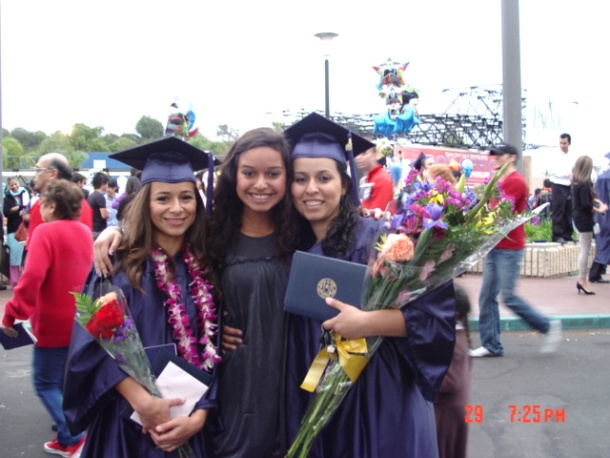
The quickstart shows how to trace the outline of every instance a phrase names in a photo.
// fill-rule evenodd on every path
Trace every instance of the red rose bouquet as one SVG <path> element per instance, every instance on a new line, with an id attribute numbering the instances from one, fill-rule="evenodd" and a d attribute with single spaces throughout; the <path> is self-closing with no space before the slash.
<path id="1" fill-rule="evenodd" d="M 391 220 L 387 221 L 376 243 L 370 263 L 368 284 L 364 295 L 363 310 L 373 310 L 408 307 L 408 303 L 445 283 L 471 267 L 512 230 L 535 215 L 514 213 L 512 200 L 503 195 L 497 182 L 506 167 L 497 172 L 489 182 L 474 189 L 464 189 L 463 183 L 455 187 L 439 178 L 435 183 L 421 183 L 412 173 L 407 179 L 405 189 L 399 201 L 399 209 Z M 330 419 L 359 375 L 382 342 L 384 337 L 372 337 L 347 341 L 337 334 L 327 332 L 324 336 L 324 343 L 302 387 L 315 393 L 287 456 L 292 457 L 306 457 L 317 435 Z"/>
<path id="2" fill-rule="evenodd" d="M 144 348 L 132 318 L 124 296 L 121 290 L 106 283 L 102 288 L 108 292 L 95 299 L 86 294 L 73 293 L 76 299 L 76 314 L 75 319 L 106 351 L 116 361 L 120 368 L 132 377 L 154 396 L 161 397 L 159 390 L 156 385 Z"/>
<path id="3" fill-rule="evenodd" d="M 107 292 L 95 299 L 86 294 L 72 293 L 76 299 L 76 312 L 75 319 L 106 351 L 117 362 L 118 366 L 146 389 L 151 395 L 161 398 L 161 393 L 157 385 L 137 329 L 131 315 L 125 298 L 121 290 L 108 282 L 105 282 L 99 287 L 99 291 Z M 178 456 L 183 457 L 189 457 L 193 455 L 193 450 L 186 441 L 178 450 Z"/>

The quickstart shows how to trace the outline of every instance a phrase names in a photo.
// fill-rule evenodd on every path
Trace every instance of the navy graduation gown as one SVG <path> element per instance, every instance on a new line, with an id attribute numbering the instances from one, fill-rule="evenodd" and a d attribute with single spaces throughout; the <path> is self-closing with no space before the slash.
<path id="1" fill-rule="evenodd" d="M 448 283 L 414 301 L 402 310 L 407 328 L 407 338 L 386 338 L 347 395 L 333 417 L 314 443 L 310 457 L 353 458 L 438 457 L 434 412 L 432 402 L 451 361 L 455 338 L 455 302 L 452 282 Z M 301 420 L 313 395 L 299 388 L 319 348 L 320 321 L 294 315 L 290 315 L 287 357 L 286 419 L 288 444 L 294 439 Z M 354 248 L 341 259 L 367 264 L 378 223 L 361 217 L 356 230 L 358 235 Z M 309 250 L 315 254 L 323 254 L 319 243 Z"/>
<path id="2" fill-rule="evenodd" d="M 128 418 L 131 411 L 128 403 L 115 391 L 114 386 L 128 376 L 104 350 L 79 324 L 75 323 L 73 331 L 66 371 L 64 395 L 64 411 L 70 428 L 74 433 L 87 430 L 87 440 L 82 454 L 82 458 L 95 457 L 122 458 L 143 457 L 178 457 L 178 452 L 166 453 L 156 447 L 149 435 L 142 434 L 141 427 Z M 110 280 L 123 291 L 144 347 L 173 343 L 172 328 L 168 325 L 166 310 L 163 303 L 166 297 L 156 286 L 153 260 L 148 259 L 141 281 L 144 292 L 132 289 L 123 270 L 119 272 Z M 196 308 L 190 293 L 188 272 L 180 254 L 173 257 L 176 268 L 176 279 L 180 285 L 184 303 L 196 337 Z M 207 392 L 196 405 L 195 409 L 204 408 L 215 409 L 216 403 L 217 379 L 213 380 Z M 207 440 L 203 431 L 192 436 L 189 443 L 197 457 L 212 456 L 205 450 Z M 99 277 L 92 271 L 83 291 L 91 294 Z M 208 415 L 206 430 L 213 415 Z M 217 316 L 222 312 L 217 309 Z"/>
<path id="3" fill-rule="evenodd" d="M 595 214 L 595 221 L 599 224 L 600 230 L 599 234 L 595 234 L 596 249 L 594 262 L 605 266 L 610 264 L 610 211 L 606 211 L 604 215 L 599 214 Z M 607 170 L 599 176 L 595 184 L 595 189 L 598 199 L 603 202 L 610 205 L 610 170 Z"/>

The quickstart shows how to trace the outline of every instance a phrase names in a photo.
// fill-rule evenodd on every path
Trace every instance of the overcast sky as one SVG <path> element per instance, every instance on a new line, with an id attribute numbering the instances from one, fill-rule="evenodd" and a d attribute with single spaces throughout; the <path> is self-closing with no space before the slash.
<path id="1" fill-rule="evenodd" d="M 165 123 L 169 106 L 176 96 L 184 107 L 193 103 L 201 132 L 213 138 L 217 125 L 226 124 L 242 132 L 281 119 L 282 110 L 324 110 L 324 73 L 322 44 L 313 34 L 327 30 L 337 33 L 330 58 L 331 112 L 370 113 L 384 111 L 384 102 L 376 93 L 377 76 L 371 67 L 389 59 L 410 63 L 404 78 L 421 92 L 420 113 L 443 112 L 451 102 L 441 90 L 502 83 L 501 34 L 501 0 L 338 1 L 332 0 L 297 2 L 290 0 L 228 1 L 92 0 L 1 0 L 1 45 L 2 123 L 8 130 L 18 127 L 51 133 L 57 130 L 68 131 L 75 122 L 104 127 L 106 132 L 118 133 L 135 132 L 135 124 L 145 114 Z M 595 155 L 610 151 L 608 136 L 608 35 L 603 1 L 529 0 L 520 2 L 520 24 L 522 85 L 532 106 L 554 107 L 554 125 L 550 125 L 552 144 L 563 129 L 573 134 L 573 147 Z"/>

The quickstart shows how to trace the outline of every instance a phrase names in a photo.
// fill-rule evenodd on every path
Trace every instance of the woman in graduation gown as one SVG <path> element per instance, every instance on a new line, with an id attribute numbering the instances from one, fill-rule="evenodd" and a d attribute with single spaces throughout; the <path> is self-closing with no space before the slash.
<path id="1" fill-rule="evenodd" d="M 454 344 L 455 299 L 452 283 L 450 282 L 423 296 L 402 309 L 365 312 L 335 301 L 340 314 L 322 325 L 327 329 L 333 329 L 348 339 L 381 334 L 387 336 L 314 444 L 309 457 L 353 457 L 370 458 L 437 457 L 437 448 L 433 401 L 451 360 Z M 352 191 L 353 184 L 346 172 L 346 159 L 343 147 L 347 142 L 347 131 L 323 118 L 305 119 L 287 130 L 286 134 L 294 142 L 293 161 L 294 179 L 290 187 L 296 212 L 295 221 L 302 228 L 300 245 L 312 253 L 364 264 L 368 263 L 372 243 L 378 227 L 377 222 L 359 217 Z M 288 332 L 286 396 L 288 445 L 293 440 L 312 395 L 299 388 L 319 349 L 321 322 L 291 314 Z M 369 147 L 357 145 L 365 140 L 354 138 L 354 154 Z"/>
<path id="2" fill-rule="evenodd" d="M 205 153 L 176 138 L 171 137 L 113 155 L 117 159 L 143 170 L 142 179 L 143 187 L 132 202 L 130 211 L 126 217 L 126 234 L 117 251 L 115 270 L 110 281 L 123 291 L 144 347 L 176 343 L 179 356 L 201 371 L 212 372 L 220 359 L 217 354 L 217 313 L 211 293 L 213 289 L 213 273 L 207 263 L 207 256 L 201 241 L 205 235 L 205 219 L 203 203 L 196 188 L 193 170 L 203 169 L 208 161 Z M 75 324 L 67 367 L 64 410 L 72 430 L 89 432 L 81 457 L 178 457 L 178 447 L 191 448 L 197 457 L 211 456 L 202 431 L 210 410 L 216 407 L 216 384 L 213 378 L 209 388 L 188 417 L 170 418 L 169 407 L 183 403 L 182 399 L 160 399 L 154 397 L 125 372 L 80 325 Z M 143 428 L 128 418 L 133 410 L 140 414 Z M 89 279 L 88 292 L 95 292 L 96 280 L 94 272 Z M 184 340 L 173 336 L 187 334 L 193 336 Z"/>
<path id="3" fill-rule="evenodd" d="M 215 191 L 214 208 L 211 219 L 208 244 L 214 265 L 220 274 L 224 301 L 223 323 L 240 330 L 244 344 L 235 350 L 225 354 L 221 365 L 218 398 L 218 414 L 223 428 L 213 436 L 215 456 L 225 458 L 280 458 L 285 455 L 286 446 L 282 432 L 281 394 L 284 383 L 284 347 L 285 321 L 283 303 L 288 275 L 290 233 L 287 229 L 290 201 L 286 188 L 290 167 L 290 151 L 283 135 L 270 128 L 258 128 L 243 134 L 233 145 L 225 158 Z"/>
<path id="4" fill-rule="evenodd" d="M 283 312 L 283 302 L 288 275 L 289 257 L 294 245 L 294 234 L 290 220 L 290 197 L 286 192 L 287 181 L 290 175 L 290 148 L 282 134 L 270 128 L 258 128 L 245 133 L 233 145 L 224 159 L 215 189 L 213 209 L 206 241 L 209 256 L 222 286 L 223 321 L 238 330 L 239 340 L 243 345 L 225 355 L 219 369 L 217 401 L 217 427 L 212 434 L 213 456 L 219 458 L 278 458 L 285 456 L 286 446 L 283 431 L 283 404 L 285 337 L 285 316 Z M 107 254 L 120 237 L 116 230 L 106 229 L 94 244 L 97 268 L 102 272 L 107 271 L 109 260 Z"/>

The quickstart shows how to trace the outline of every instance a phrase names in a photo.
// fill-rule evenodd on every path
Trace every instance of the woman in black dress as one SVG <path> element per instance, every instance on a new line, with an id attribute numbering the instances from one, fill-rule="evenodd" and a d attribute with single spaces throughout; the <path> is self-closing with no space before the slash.
<path id="1" fill-rule="evenodd" d="M 579 295 L 581 291 L 588 295 L 595 294 L 589 287 L 587 277 L 588 262 L 594 227 L 594 213 L 603 213 L 608 210 L 608 206 L 596 198 L 591 177 L 593 166 L 592 158 L 588 156 L 582 156 L 577 159 L 574 167 L 572 176 L 573 216 L 573 222 L 579 234 L 580 253 L 579 254 L 579 279 L 576 286 Z"/>

